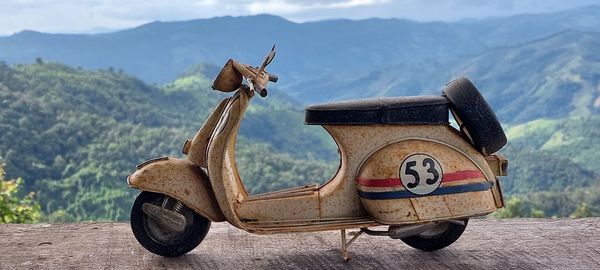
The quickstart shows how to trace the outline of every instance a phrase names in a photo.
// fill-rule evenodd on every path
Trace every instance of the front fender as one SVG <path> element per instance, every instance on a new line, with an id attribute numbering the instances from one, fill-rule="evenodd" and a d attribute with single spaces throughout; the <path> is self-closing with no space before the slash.
<path id="1" fill-rule="evenodd" d="M 138 170 L 128 177 L 127 181 L 129 186 L 140 190 L 164 194 L 180 200 L 185 205 L 201 215 L 215 222 L 220 222 L 226 220 L 215 198 L 208 176 L 203 172 L 201 168 L 189 161 L 172 158 L 162 158 L 147 162 L 138 166 Z"/>

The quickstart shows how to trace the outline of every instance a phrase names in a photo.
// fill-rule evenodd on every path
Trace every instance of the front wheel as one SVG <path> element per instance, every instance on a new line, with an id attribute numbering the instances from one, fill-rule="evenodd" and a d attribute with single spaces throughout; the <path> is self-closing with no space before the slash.
<path id="1" fill-rule="evenodd" d="M 131 211 L 130 221 L 132 230 L 134 235 L 140 244 L 149 251 L 158 255 L 169 257 L 177 257 L 185 254 L 197 247 L 203 240 L 207 234 L 211 223 L 208 219 L 196 213 L 176 200 L 168 196 L 162 194 L 143 191 L 136 198 Z M 145 203 L 149 203 L 169 209 L 178 212 L 184 216 L 186 221 L 185 228 L 180 232 L 171 231 L 160 224 L 143 212 L 142 207 Z"/>
<path id="2" fill-rule="evenodd" d="M 419 234 L 401 239 L 403 242 L 412 247 L 424 251 L 435 251 L 446 247 L 450 245 L 460 238 L 466 227 L 469 219 L 463 220 L 461 225 L 460 222 L 444 222 L 429 230 L 423 232 Z"/>

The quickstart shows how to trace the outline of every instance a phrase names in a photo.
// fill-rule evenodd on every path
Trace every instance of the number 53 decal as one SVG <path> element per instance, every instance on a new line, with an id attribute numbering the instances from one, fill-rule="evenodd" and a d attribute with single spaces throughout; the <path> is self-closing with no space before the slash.
<path id="1" fill-rule="evenodd" d="M 412 193 L 419 195 L 425 195 L 433 192 L 439 187 L 442 181 L 443 175 L 442 167 L 437 160 L 430 156 L 425 154 L 413 154 L 408 157 L 402 162 L 399 173 L 401 182 L 405 189 Z"/>

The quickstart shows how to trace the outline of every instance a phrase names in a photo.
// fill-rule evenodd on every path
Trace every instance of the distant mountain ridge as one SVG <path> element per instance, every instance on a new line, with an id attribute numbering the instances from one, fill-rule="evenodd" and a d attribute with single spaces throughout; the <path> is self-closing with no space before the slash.
<path id="1" fill-rule="evenodd" d="M 278 44 L 278 57 L 268 69 L 281 76 L 280 81 L 270 89 L 268 99 L 254 99 L 241 126 L 237 160 L 242 177 L 253 193 L 326 180 L 338 164 L 334 142 L 317 126 L 302 126 L 302 104 L 364 97 L 439 94 L 444 84 L 453 77 L 464 76 L 471 78 L 497 113 L 507 132 L 509 143 L 501 152 L 509 158 L 509 176 L 502 179 L 505 195 L 523 198 L 552 198 L 534 200 L 533 205 L 551 215 L 569 216 L 582 203 L 595 207 L 592 212 L 600 215 L 600 174 L 598 155 L 600 111 L 600 7 L 593 6 L 562 12 L 446 23 L 438 22 L 422 23 L 398 19 L 334 20 L 297 24 L 275 16 L 226 17 L 179 22 L 155 22 L 119 32 L 89 35 L 48 34 L 26 31 L 0 39 L 0 153 L 10 177 L 24 176 L 28 191 L 39 191 L 45 213 L 52 215 L 66 213 L 67 217 L 49 217 L 50 221 L 102 219 L 126 219 L 134 191 L 127 189 L 124 180 L 135 164 L 147 158 L 165 155 L 179 155 L 181 141 L 190 137 L 222 95 L 209 90 L 211 80 L 229 56 L 248 63 L 258 63 L 273 43 Z M 69 66 L 46 61 L 66 62 Z"/>
<path id="2" fill-rule="evenodd" d="M 337 99 L 350 99 L 377 96 L 397 96 L 408 95 L 441 94 L 440 90 L 446 82 L 455 77 L 464 76 L 471 78 L 482 93 L 496 111 L 502 122 L 509 123 L 520 123 L 542 118 L 559 118 L 571 116 L 587 116 L 600 114 L 600 56 L 597 52 L 600 48 L 600 33 L 567 30 L 544 38 L 520 44 L 496 48 L 474 56 L 443 62 L 432 61 L 413 64 L 404 64 L 385 67 L 366 74 L 351 76 L 347 74 L 325 76 L 319 79 L 297 84 L 290 88 L 305 89 L 298 98 L 310 102 L 319 102 Z"/>
<path id="3" fill-rule="evenodd" d="M 302 23 L 294 23 L 276 16 L 264 15 L 241 17 L 223 17 L 177 22 L 154 22 L 130 29 L 111 33 L 91 35 L 48 34 L 26 31 L 7 37 L 0 37 L 0 59 L 10 63 L 22 63 L 33 62 L 36 57 L 87 68 L 121 68 L 145 81 L 163 83 L 173 80 L 182 70 L 199 62 L 206 62 L 220 65 L 230 56 L 249 63 L 259 62 L 268 48 L 277 43 L 280 56 L 271 69 L 280 73 L 283 85 L 323 76 L 330 73 L 363 72 L 375 68 L 403 63 L 413 63 L 431 60 L 448 60 L 481 53 L 491 48 L 521 43 L 569 29 L 585 31 L 600 31 L 600 7 L 592 6 L 567 11 L 546 14 L 522 15 L 484 20 L 451 23 L 437 22 L 419 22 L 397 19 L 332 20 Z"/>

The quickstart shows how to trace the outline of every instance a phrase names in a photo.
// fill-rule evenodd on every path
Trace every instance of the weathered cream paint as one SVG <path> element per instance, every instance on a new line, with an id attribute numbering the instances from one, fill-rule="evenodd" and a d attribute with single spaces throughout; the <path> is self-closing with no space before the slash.
<path id="1" fill-rule="evenodd" d="M 237 216 L 238 215 L 246 220 L 263 221 L 286 220 L 315 220 L 319 218 L 319 203 L 318 192 L 309 192 L 309 194 L 300 196 L 292 196 L 296 194 L 291 194 L 281 198 L 276 198 L 260 200 L 248 200 L 235 204 Z"/>
<path id="2" fill-rule="evenodd" d="M 507 176 L 508 162 L 505 157 L 499 154 L 493 154 L 495 155 L 486 156 L 485 158 L 488 163 L 489 166 L 495 175 L 500 176 Z"/>
<path id="3" fill-rule="evenodd" d="M 397 224 L 412 221 L 429 221 L 468 215 L 484 215 L 495 210 L 496 206 L 491 190 L 480 192 L 474 192 L 412 198 L 377 200 L 361 199 L 368 213 L 373 219 L 385 224 Z M 444 144 L 430 140 L 412 139 L 407 139 L 387 145 L 372 154 L 362 166 L 357 178 L 368 179 L 380 179 L 399 178 L 399 172 L 402 161 L 412 154 L 426 154 L 436 159 L 440 165 L 439 172 L 444 174 L 462 171 L 476 171 L 480 170 L 473 161 L 462 153 Z M 371 187 L 356 185 L 359 190 L 370 192 L 380 192 L 405 189 L 401 187 Z M 487 179 L 480 177 L 453 182 L 442 182 L 441 186 L 461 185 L 486 181 Z"/>
<path id="4" fill-rule="evenodd" d="M 211 135 L 215 127 L 218 122 L 225 107 L 229 99 L 230 98 L 226 98 L 221 101 L 213 111 L 197 133 L 191 141 L 189 148 L 183 153 L 187 155 L 187 159 L 199 166 L 206 168 L 207 166 L 207 150 Z"/>
<path id="5" fill-rule="evenodd" d="M 324 127 L 335 140 L 341 153 L 339 170 L 331 180 L 321 187 L 304 187 L 250 197 L 241 180 L 235 162 L 235 147 L 238 129 L 252 94 L 248 89 L 237 90 L 233 97 L 225 100 L 219 105 L 190 143 L 188 150 L 188 161 L 168 161 L 172 165 L 160 165 L 169 168 L 153 170 L 149 181 L 139 181 L 142 171 L 149 170 L 162 162 L 153 163 L 132 175 L 134 186 L 139 189 L 163 193 L 177 198 L 193 209 L 216 221 L 225 219 L 234 226 L 247 231 L 262 234 L 317 231 L 367 227 L 385 224 L 401 224 L 468 217 L 482 214 L 480 204 L 488 208 L 487 213 L 502 205 L 498 183 L 484 156 L 470 145 L 455 129 L 446 125 L 329 125 Z M 486 180 L 495 184 L 492 192 L 474 192 L 461 194 L 448 200 L 432 197 L 424 197 L 412 200 L 394 200 L 387 209 L 380 208 L 366 210 L 357 192 L 356 178 L 363 167 L 365 171 L 377 171 L 379 167 L 368 167 L 367 160 L 376 152 L 402 142 L 409 142 L 403 148 L 410 149 L 418 145 L 439 144 L 460 154 L 456 166 L 461 167 L 470 166 L 483 172 Z M 174 189 L 166 184 L 181 181 L 182 186 L 197 185 L 197 192 L 193 194 Z M 202 175 L 195 175 L 203 171 L 198 166 L 206 164 L 210 180 L 210 187 Z M 395 164 L 400 164 L 401 159 L 388 156 L 384 158 Z M 323 182 L 318 179 L 307 179 L 307 182 Z M 467 206 L 474 200 L 478 200 L 474 207 Z M 374 158 L 375 165 L 382 158 Z M 207 193 L 211 193 L 213 199 L 208 199 Z"/>
<path id="6" fill-rule="evenodd" d="M 245 91 L 238 91 L 229 101 L 211 137 L 208 150 L 208 169 L 209 175 L 215 196 L 222 211 L 229 223 L 238 228 L 248 230 L 236 213 L 234 206 L 237 203 L 243 202 L 248 195 L 239 177 L 234 156 L 237 133 L 241 118 L 248 104 L 249 97 Z"/>
<path id="7" fill-rule="evenodd" d="M 479 215 L 483 213 L 490 213 L 494 211 L 497 207 L 494 200 L 493 193 L 489 191 L 477 191 L 479 192 L 461 193 L 455 194 L 451 196 L 444 196 L 450 211 L 453 216 L 460 216 Z"/>
<path id="8" fill-rule="evenodd" d="M 361 167 L 372 154 L 400 141 L 415 140 L 405 147 L 410 148 L 416 141 L 425 145 L 435 142 L 459 154 L 457 163 L 470 164 L 470 169 L 477 169 L 483 172 L 487 181 L 496 183 L 495 177 L 482 154 L 465 141 L 456 130 L 446 125 L 331 125 L 325 127 L 336 141 L 342 154 L 340 169 L 331 181 L 319 188 L 302 188 L 272 193 L 267 196 L 258 196 L 254 198 L 247 193 L 239 176 L 235 162 L 235 145 L 238 127 L 251 97 L 248 90 L 236 92 L 235 96 L 229 101 L 211 137 L 208 154 L 208 170 L 215 196 L 227 220 L 236 227 L 256 233 L 271 233 L 312 231 L 318 228 L 322 229 L 349 228 L 354 224 L 358 227 L 371 226 L 378 224 L 373 218 L 371 222 L 363 222 L 370 217 L 357 194 L 356 178 Z M 492 205 L 492 209 L 483 211 L 467 211 L 458 216 L 450 213 L 455 207 L 435 198 L 418 199 L 413 202 L 406 201 L 395 204 L 387 210 L 382 221 L 398 215 L 394 211 L 403 213 L 408 219 L 396 220 L 390 223 L 405 224 L 409 222 L 420 222 L 478 215 L 491 212 L 495 209 L 494 196 L 482 196 L 473 194 L 473 198 L 480 196 L 486 206 Z M 267 230 L 259 225 L 270 222 L 278 225 Z M 344 223 L 330 223 L 331 219 L 340 219 L 349 221 Z M 413 203 L 422 204 L 421 208 L 407 207 Z M 311 182 L 318 182 L 318 179 L 306 179 Z M 397 157 L 392 162 L 400 163 Z M 441 215 L 440 209 L 445 209 Z"/>
<path id="9" fill-rule="evenodd" d="M 201 168 L 189 161 L 172 158 L 151 163 L 141 168 L 128 177 L 128 183 L 130 187 L 145 191 L 155 192 L 168 195 L 179 200 L 188 207 L 212 221 L 219 222 L 226 221 L 218 205 L 207 176 L 204 173 Z"/>
<path id="10" fill-rule="evenodd" d="M 459 152 L 471 163 L 484 174 L 487 180 L 494 183 L 493 196 L 496 207 L 502 207 L 500 195 L 498 195 L 496 179 L 483 155 L 479 152 L 469 143 L 461 137 L 460 133 L 448 125 L 326 125 L 326 129 L 336 141 L 341 154 L 342 166 L 332 180 L 320 189 L 321 218 L 328 218 L 358 216 L 368 215 L 360 201 L 357 190 L 356 178 L 367 159 L 375 152 L 397 142 L 408 140 L 428 141 L 440 143 Z M 388 211 L 401 211 L 400 207 L 396 206 Z M 393 160 L 399 164 L 402 160 Z M 406 215 L 412 211 L 406 210 Z M 390 213 L 384 214 L 389 217 Z"/>

